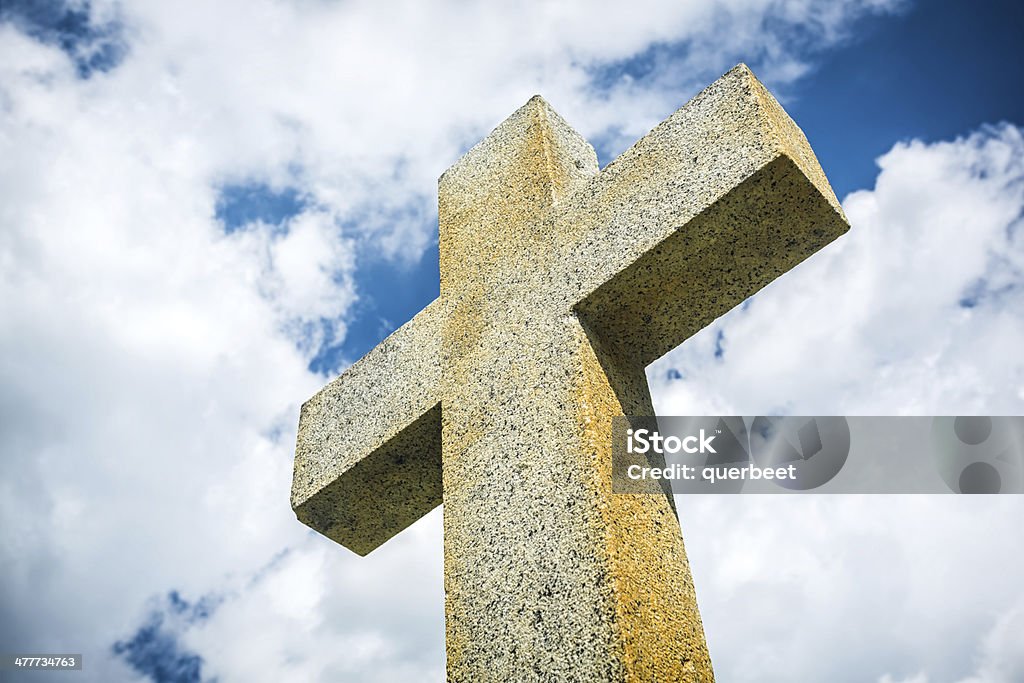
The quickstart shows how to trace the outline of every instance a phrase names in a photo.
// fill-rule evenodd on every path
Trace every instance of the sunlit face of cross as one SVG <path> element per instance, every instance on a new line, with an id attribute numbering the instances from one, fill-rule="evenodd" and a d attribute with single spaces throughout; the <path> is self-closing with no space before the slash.
<path id="1" fill-rule="evenodd" d="M 710 680 L 712 675 L 688 566 L 671 500 L 665 495 L 611 493 L 611 418 L 653 413 L 643 368 L 846 230 L 848 224 L 803 134 L 743 65 L 732 70 L 599 172 L 593 148 L 539 98 L 533 98 L 448 170 L 439 182 L 440 297 L 302 407 L 292 503 L 301 521 L 363 555 L 443 502 L 449 680 L 501 680 L 518 671 L 559 680 Z"/>

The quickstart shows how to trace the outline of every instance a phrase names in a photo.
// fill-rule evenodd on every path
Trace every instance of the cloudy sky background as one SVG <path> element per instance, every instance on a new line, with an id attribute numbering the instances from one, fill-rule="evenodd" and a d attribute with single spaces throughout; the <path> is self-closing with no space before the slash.
<path id="1" fill-rule="evenodd" d="M 1022 12 L 1015 4 L 884 0 L 718 0 L 703 2 L 324 2 L 312 0 L 0 2 L 0 651 L 82 651 L 89 681 L 441 681 L 444 663 L 440 510 L 363 559 L 304 529 L 287 506 L 294 435 L 299 403 L 437 295 L 436 178 L 471 145 L 538 91 L 596 145 L 603 165 L 737 61 L 748 62 L 805 129 L 854 226 L 848 235 L 649 368 L 656 406 L 662 414 L 1024 414 L 1024 107 L 1020 87 Z M 865 681 L 881 683 L 1018 683 L 1024 679 L 1024 548 L 1021 497 L 775 497 L 680 499 L 681 516 L 719 681 Z"/>

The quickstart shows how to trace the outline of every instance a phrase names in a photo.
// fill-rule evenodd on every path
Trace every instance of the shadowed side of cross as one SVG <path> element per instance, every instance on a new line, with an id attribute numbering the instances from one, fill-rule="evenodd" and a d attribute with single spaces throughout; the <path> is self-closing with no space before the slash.
<path id="1" fill-rule="evenodd" d="M 533 98 L 448 170 L 439 181 L 441 297 L 302 406 L 291 503 L 301 522 L 360 554 L 366 554 L 444 501 L 446 619 L 449 680 L 713 680 L 688 566 L 670 496 L 611 494 L 611 417 L 653 414 L 643 368 L 848 229 L 845 218 L 803 134 L 743 64 L 724 75 L 599 173 L 594 150 L 539 98 Z"/>

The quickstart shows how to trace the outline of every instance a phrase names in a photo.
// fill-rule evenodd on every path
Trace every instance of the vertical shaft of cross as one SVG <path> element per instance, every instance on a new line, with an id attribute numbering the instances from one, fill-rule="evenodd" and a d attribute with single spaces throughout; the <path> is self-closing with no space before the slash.
<path id="1" fill-rule="evenodd" d="M 531 242 L 557 240 L 549 210 L 598 169 L 593 149 L 538 98 L 534 98 L 441 178 L 439 198 L 442 293 L 451 310 L 442 332 L 442 432 L 448 677 L 452 681 L 506 680 L 511 671 L 521 680 L 702 680 L 713 678 L 678 524 L 667 496 L 611 494 L 611 417 L 624 414 L 653 414 L 642 366 L 630 367 L 602 350 L 602 343 L 571 310 L 544 298 L 551 289 L 535 279 L 548 269 L 516 260 L 539 250 L 524 248 Z"/>
<path id="2" fill-rule="evenodd" d="M 302 522 L 360 554 L 369 553 L 443 501 L 448 678 L 453 681 L 714 681 L 680 531 L 668 493 L 656 488 L 640 493 L 612 493 L 612 419 L 653 414 L 644 367 L 842 234 L 850 227 L 805 136 L 748 68 L 740 64 L 696 96 L 598 173 L 594 150 L 539 98 L 532 99 L 443 174 L 439 188 L 441 296 L 302 406 L 296 452 L 291 505 Z"/>

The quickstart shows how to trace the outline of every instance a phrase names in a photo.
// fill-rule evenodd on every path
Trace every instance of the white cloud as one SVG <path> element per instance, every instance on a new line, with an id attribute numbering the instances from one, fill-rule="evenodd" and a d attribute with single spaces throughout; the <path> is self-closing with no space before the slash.
<path id="1" fill-rule="evenodd" d="M 951 142 L 898 144 L 879 160 L 881 170 L 874 189 L 853 193 L 843 202 L 853 227 L 848 235 L 757 295 L 747 308 L 734 310 L 649 368 L 656 408 L 660 414 L 1023 414 L 1024 408 L 1024 196 L 1024 136 L 1019 128 L 1002 124 Z M 1019 497 L 969 499 L 955 496 L 829 496 L 807 497 L 678 498 L 713 657 L 722 681 L 880 680 L 886 683 L 1005 683 L 1021 676 L 1019 576 L 1024 574 L 1020 521 L 1024 507 Z M 721 332 L 724 355 L 717 359 L 713 350 Z M 685 379 L 668 379 L 667 368 L 678 368 Z"/>
<path id="2" fill-rule="evenodd" d="M 1016 603 L 1000 613 L 992 627 L 981 639 L 975 654 L 976 670 L 966 678 L 957 679 L 957 683 L 1014 683 L 1024 679 L 1024 601 L 1018 599 Z M 878 679 L 878 683 L 936 683 L 941 680 L 952 680 L 940 677 L 932 678 L 923 672 L 909 678 L 898 679 L 887 673 Z"/>
<path id="3" fill-rule="evenodd" d="M 985 129 L 953 142 L 899 144 L 879 160 L 881 171 L 874 190 L 853 193 L 843 202 L 853 228 L 846 236 L 759 293 L 748 307 L 730 312 L 653 366 L 649 375 L 658 388 L 657 409 L 663 414 L 701 414 L 708 409 L 725 414 L 949 414 L 1020 414 L 1024 406 L 1024 360 L 1018 351 L 1024 343 L 1024 134 L 1012 125 Z M 681 382 L 665 380 L 665 367 L 677 367 L 687 379 Z M 721 333 L 724 356 L 717 360 L 712 352 Z"/>
<path id="4" fill-rule="evenodd" d="M 353 558 L 329 540 L 311 537 L 254 582 L 232 591 L 213 619 L 188 631 L 185 642 L 207 659 L 204 674 L 224 680 L 273 680 L 296 681 L 329 680 L 362 681 L 444 680 L 444 635 L 443 628 L 440 509 L 403 532 L 402 536 L 366 558 Z"/>
<path id="5" fill-rule="evenodd" d="M 719 679 L 733 681 L 875 680 L 885 672 L 903 672 L 896 679 L 928 676 L 929 683 L 956 683 L 975 669 L 974 654 L 999 616 L 1013 614 L 1024 557 L 1019 537 L 1021 505 L 1017 498 L 977 499 L 949 496 L 741 496 L 677 499 L 708 638 Z M 1000 640 L 998 666 L 1010 666 L 1017 654 Z M 1013 678 L 1000 678 L 981 667 L 976 683 L 1000 683 Z"/>
<path id="6" fill-rule="evenodd" d="M 82 81 L 65 54 L 0 24 L 0 514 L 1 636 L 11 648 L 85 651 L 90 680 L 124 680 L 130 673 L 107 650 L 139 626 L 152 597 L 176 588 L 189 600 L 212 593 L 223 599 L 210 619 L 179 628 L 182 643 L 206 658 L 205 672 L 225 680 L 443 679 L 440 519 L 436 512 L 369 557 L 360 559 L 303 530 L 286 507 L 297 405 L 323 382 L 306 367 L 326 329 L 343 335 L 351 305 L 358 296 L 356 245 L 411 261 L 430 246 L 434 182 L 458 153 L 535 92 L 541 91 L 584 132 L 620 149 L 732 63 L 745 58 L 778 87 L 814 67 L 806 52 L 833 46 L 856 17 L 899 3 L 751 0 L 704 3 L 546 3 L 535 12 L 518 3 L 355 3 L 258 2 L 94 4 L 97 12 L 123 19 L 129 52 L 118 68 Z M 912 146 L 891 155 L 878 189 L 849 204 L 851 216 L 879 236 L 859 248 L 872 258 L 897 218 L 913 233 L 926 223 L 907 177 L 948 161 L 927 183 L 972 206 L 991 241 L 1014 190 L 978 182 L 969 164 L 992 164 L 1000 145 L 1015 144 L 1004 132 L 946 146 Z M 1024 397 L 988 384 L 1020 325 L 1011 294 L 997 293 L 1020 262 L 964 248 L 961 279 L 983 267 L 992 293 L 977 306 L 936 353 L 960 349 L 948 384 L 976 397 L 970 405 L 1012 410 Z M 762 538 L 758 555 L 733 544 L 714 546 L 716 525 L 687 525 L 706 608 L 747 589 L 776 547 Z M 219 186 L 251 181 L 298 188 L 308 203 L 285 227 L 255 223 L 226 235 L 214 217 Z M 878 544 L 897 539 L 871 511 L 842 507 L 809 523 L 791 509 L 788 519 L 825 544 L 836 527 L 835 548 L 867 519 Z M 690 45 L 678 53 L 652 51 L 659 79 L 612 78 L 603 90 L 592 89 L 591 70 L 675 41 Z M 901 310 L 894 304 L 880 333 L 861 333 L 862 315 L 844 323 L 852 362 L 872 355 L 876 338 L 921 343 L 895 324 Z M 866 560 L 822 559 L 812 545 L 791 546 L 807 565 L 855 582 L 878 571 Z M 708 395 L 706 406 L 735 406 L 742 395 L 739 369 Z M 853 399 L 835 409 L 874 405 L 865 378 L 835 370 Z M 934 376 L 906 362 L 893 405 Z M 815 406 L 835 388 L 811 382 L 785 394 Z M 934 553 L 935 529 L 922 522 L 902 532 L 922 536 L 921 554 Z M 744 317 L 727 335 L 727 366 L 739 359 Z M 728 654 L 722 623 L 708 613 L 713 648 Z M 964 510 L 963 524 L 999 522 L 991 511 Z M 848 277 L 871 294 L 882 280 L 861 282 L 839 264 L 832 281 Z M 945 585 L 921 587 L 915 605 L 927 605 Z M 701 569 L 720 556 L 729 560 L 721 578 Z M 786 36 L 801 25 L 809 37 L 798 52 Z M 680 400 L 675 386 L 658 390 L 659 402 Z M 822 601 L 831 589 L 823 574 L 813 586 Z M 984 357 L 968 363 L 965 349 L 981 344 Z M 742 405 L 757 406 L 772 393 L 766 388 Z M 998 552 L 978 540 L 979 557 Z M 780 363 L 792 358 L 777 338 Z M 1012 568 L 1020 553 L 1001 558 Z"/>
<path id="7" fill-rule="evenodd" d="M 976 673 L 959 683 L 1011 683 L 1024 680 L 1024 600 L 1019 599 L 1012 607 L 1001 614 L 992 628 L 983 639 L 978 654 L 979 663 Z"/>
<path id="8" fill-rule="evenodd" d="M 886 674 L 879 678 L 877 683 L 928 683 L 928 678 L 925 674 L 920 674 L 907 678 L 903 678 L 897 679 L 888 674 Z"/>

